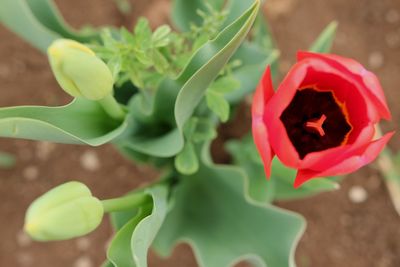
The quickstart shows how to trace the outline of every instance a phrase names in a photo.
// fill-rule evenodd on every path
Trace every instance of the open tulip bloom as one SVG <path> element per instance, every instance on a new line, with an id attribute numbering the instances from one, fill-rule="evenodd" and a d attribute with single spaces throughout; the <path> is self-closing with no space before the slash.
<path id="1" fill-rule="evenodd" d="M 381 136 L 377 125 L 381 119 L 389 120 L 391 115 L 377 77 L 354 60 L 328 54 L 333 40 L 337 23 L 330 23 L 309 49 L 319 53 L 299 52 L 298 60 L 274 92 L 270 70 L 276 70 L 279 54 L 260 10 L 261 0 L 200 1 L 174 0 L 171 19 L 175 26 L 163 25 L 153 30 L 146 19 L 139 18 L 132 30 L 105 26 L 101 30 L 75 31 L 61 18 L 51 0 L 0 0 L 0 22 L 43 52 L 47 51 L 50 67 L 60 87 L 73 98 L 69 104 L 57 107 L 35 106 L 0 107 L 0 137 L 8 137 L 92 146 L 111 144 L 135 164 L 146 164 L 159 171 L 158 179 L 139 188 L 126 189 L 126 194 L 109 199 L 97 198 L 87 186 L 78 181 L 57 186 L 33 202 L 26 215 L 24 231 L 37 241 L 51 241 L 75 238 L 96 230 L 105 217 L 110 216 L 115 233 L 108 246 L 105 267 L 148 267 L 147 260 L 150 247 L 162 256 L 168 256 L 179 241 L 192 245 L 199 267 L 229 267 L 241 261 L 250 261 L 258 266 L 281 267 L 295 267 L 294 251 L 305 228 L 305 219 L 300 215 L 273 205 L 274 201 L 291 200 L 337 189 L 337 182 L 326 179 L 315 180 L 299 186 L 313 178 L 340 175 L 352 172 L 374 160 L 390 139 L 394 132 Z M 252 106 L 252 129 L 239 138 L 221 139 L 233 160 L 227 164 L 214 164 L 210 148 L 221 124 L 233 117 L 231 110 L 237 110 L 255 90 Z M 95 183 L 114 183 L 113 174 L 106 172 Z M 274 178 L 267 182 L 275 155 L 280 159 L 273 162 Z M 392 163 L 391 153 L 382 153 L 381 157 Z M 393 176 L 394 170 L 387 171 L 381 167 L 381 173 Z M 138 179 L 134 173 L 128 173 L 126 179 Z M 121 164 L 116 157 L 111 161 L 117 165 Z M 150 174 L 141 171 L 137 175 Z"/>
<path id="2" fill-rule="evenodd" d="M 283 164 L 298 170 L 294 183 L 295 188 L 313 178 L 348 174 L 373 161 L 381 151 L 394 133 L 393 131 L 374 141 L 376 124 L 382 119 L 390 120 L 391 116 L 380 84 L 376 76 L 354 60 L 334 55 L 305 52 L 299 52 L 297 62 L 290 70 L 275 92 L 272 84 L 270 68 L 267 68 L 255 93 L 252 108 L 252 119 L 253 137 L 264 164 L 266 176 L 270 176 L 272 159 L 276 155 Z"/>

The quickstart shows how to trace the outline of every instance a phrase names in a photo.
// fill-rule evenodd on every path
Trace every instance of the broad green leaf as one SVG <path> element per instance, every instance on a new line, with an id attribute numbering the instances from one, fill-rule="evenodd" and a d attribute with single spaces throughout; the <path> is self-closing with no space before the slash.
<path id="1" fill-rule="evenodd" d="M 35 47 L 43 52 L 45 52 L 48 46 L 56 39 L 64 37 L 73 39 L 84 42 L 87 42 L 98 38 L 96 33 L 80 33 L 71 28 L 64 20 L 51 0 L 0 0 L 0 22 Z"/>
<path id="2" fill-rule="evenodd" d="M 319 36 L 311 46 L 309 50 L 313 52 L 324 53 L 328 53 L 330 50 L 332 46 L 336 31 L 338 23 L 335 21 L 333 21 L 323 30 Z"/>
<path id="3" fill-rule="evenodd" d="M 0 152 L 0 168 L 9 168 L 14 166 L 16 161 L 14 156 L 8 153 L 2 152 Z"/>
<path id="4" fill-rule="evenodd" d="M 230 107 L 229 104 L 222 94 L 217 93 L 213 91 L 209 90 L 206 94 L 206 99 L 208 107 L 219 117 L 222 122 L 226 122 L 229 118 L 230 111 Z"/>
<path id="5" fill-rule="evenodd" d="M 80 42 L 89 42 L 95 40 L 99 40 L 99 35 L 97 32 L 93 31 L 80 32 L 74 29 L 69 25 L 66 22 L 52 0 L 27 0 L 26 2 L 29 6 L 33 14 L 41 24 L 50 30 L 57 33 L 65 38 L 73 39 Z"/>
<path id="6" fill-rule="evenodd" d="M 200 167 L 196 174 L 182 178 L 177 186 L 173 196 L 174 205 L 166 218 L 153 246 L 160 255 L 165 256 L 170 255 L 173 248 L 177 243 L 184 242 L 190 244 L 200 267 L 223 267 L 232 266 L 239 261 L 244 260 L 251 261 L 255 266 L 264 267 L 268 266 L 279 267 L 294 267 L 294 251 L 306 224 L 302 217 L 291 212 L 268 205 L 256 203 L 247 197 L 244 188 L 246 179 L 242 171 L 238 168 L 227 166 L 219 166 L 208 163 Z"/>
<path id="7" fill-rule="evenodd" d="M 107 251 L 107 257 L 110 262 L 116 267 L 124 267 L 135 266 L 133 255 L 131 250 L 129 249 L 130 247 L 132 235 L 135 229 L 139 222 L 149 215 L 152 209 L 145 208 L 141 208 L 139 212 L 128 221 L 116 234 L 112 240 L 109 247 Z"/>
<path id="8" fill-rule="evenodd" d="M 113 263 L 114 267 L 147 267 L 147 256 L 148 250 L 163 222 L 167 212 L 167 203 L 168 191 L 167 186 L 162 185 L 151 187 L 146 189 L 145 192 L 153 198 L 153 205 L 149 207 L 142 207 L 140 211 L 119 230 L 112 241 L 108 250 L 107 255 L 108 260 Z"/>
<path id="9" fill-rule="evenodd" d="M 198 171 L 199 165 L 198 159 L 193 145 L 189 140 L 188 142 L 186 142 L 183 149 L 175 158 L 175 166 L 178 171 L 183 174 L 189 175 L 194 173 Z"/>
<path id="10" fill-rule="evenodd" d="M 57 34 L 56 32 L 52 31 L 40 23 L 33 14 L 25 0 L 0 0 L 0 22 L 35 47 L 43 52 L 45 52 L 48 46 L 56 39 L 61 38 L 61 35 Z"/>
<path id="11" fill-rule="evenodd" d="M 339 186 L 334 180 L 324 179 L 314 179 L 307 182 L 297 189 L 293 188 L 294 179 L 296 174 L 296 170 L 285 167 L 276 157 L 272 163 L 272 171 L 271 178 L 267 181 L 264 171 L 263 164 L 252 139 L 250 135 L 249 135 L 239 141 L 232 141 L 227 144 L 227 148 L 233 158 L 235 163 L 243 169 L 247 175 L 248 183 L 248 195 L 254 200 L 260 202 L 270 202 L 274 200 L 285 200 L 301 198 L 311 196 L 322 192 L 335 190 L 339 188 Z"/>
<path id="12" fill-rule="evenodd" d="M 216 39 L 208 43 L 210 47 L 205 46 L 198 51 L 178 80 L 186 79 L 186 81 L 180 91 L 176 99 L 175 106 L 175 117 L 178 128 L 182 129 L 185 122 L 190 118 L 193 113 L 195 108 L 201 100 L 206 90 L 211 83 L 217 76 L 219 72 L 234 53 L 242 42 L 249 31 L 254 21 L 258 11 L 260 3 L 259 0 L 256 0 L 243 15 L 218 35 Z M 193 61 L 196 60 L 210 60 L 206 64 L 195 69 L 190 69 L 199 63 Z M 204 48 L 211 49 L 218 51 L 221 50 L 210 58 L 209 55 L 204 53 Z M 188 79 L 185 77 L 191 77 Z"/>
<path id="13" fill-rule="evenodd" d="M 223 30 L 214 40 L 208 42 L 198 50 L 176 80 L 167 79 L 161 84 L 159 89 L 154 97 L 154 101 L 151 106 L 142 95 L 139 95 L 132 100 L 130 106 L 131 114 L 135 119 L 151 125 L 152 123 L 156 125 L 162 124 L 167 126 L 167 130 L 155 136 L 142 132 L 132 133 L 122 146 L 147 154 L 160 157 L 168 157 L 173 156 L 180 152 L 184 146 L 183 131 L 183 127 L 186 122 L 192 115 L 196 107 L 203 97 L 207 88 L 216 77 L 244 39 L 254 20 L 258 10 L 259 4 L 259 0 L 253 1 L 246 1 L 249 9 L 230 25 Z"/>
<path id="14" fill-rule="evenodd" d="M 117 122 L 106 114 L 106 113 L 98 103 L 82 99 L 76 99 L 66 106 L 54 107 L 32 106 L 24 106 L 4 108 L 0 108 L 0 137 L 8 137 L 35 140 L 44 140 L 62 143 L 77 144 L 87 144 L 93 146 L 101 145 L 111 141 L 120 135 L 127 127 L 127 122 Z"/>

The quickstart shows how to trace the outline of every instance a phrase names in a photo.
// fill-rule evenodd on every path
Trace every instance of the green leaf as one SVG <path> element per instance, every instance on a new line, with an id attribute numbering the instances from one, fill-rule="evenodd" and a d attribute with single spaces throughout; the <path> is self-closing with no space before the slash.
<path id="1" fill-rule="evenodd" d="M 241 66 L 233 70 L 232 74 L 236 80 L 238 80 L 240 84 L 240 88 L 230 93 L 226 94 L 226 98 L 230 103 L 235 104 L 241 101 L 247 95 L 253 92 L 257 86 L 265 69 L 267 65 L 275 65 L 280 54 L 278 50 L 266 50 L 253 43 L 245 42 L 238 50 L 234 55 L 233 60 L 237 60 L 241 62 Z"/>
<path id="2" fill-rule="evenodd" d="M 87 42 L 98 39 L 98 34 L 95 32 L 89 32 L 85 33 L 76 31 L 69 26 L 64 20 L 51 0 L 0 0 L 0 22 L 35 47 L 43 52 L 45 52 L 48 46 L 56 39 L 64 37 L 74 39 L 83 42 Z"/>
<path id="3" fill-rule="evenodd" d="M 33 14 L 25 0 L 0 0 L 0 22 L 35 47 L 43 52 L 45 52 L 50 44 L 56 39 L 60 38 L 62 36 L 52 31 L 40 23 Z"/>
<path id="4" fill-rule="evenodd" d="M 0 137 L 8 137 L 35 140 L 44 140 L 62 143 L 77 144 L 86 144 L 96 146 L 109 142 L 122 134 L 127 127 L 127 122 L 117 122 L 109 116 L 97 102 L 90 101 L 82 99 L 76 99 L 66 106 L 56 107 L 30 106 L 24 106 L 5 108 L 0 108 Z"/>
<path id="5" fill-rule="evenodd" d="M 190 121 L 187 124 L 191 121 L 195 121 L 194 122 L 193 130 L 191 134 L 188 138 L 194 142 L 197 143 L 202 143 L 206 141 L 212 140 L 217 137 L 217 133 L 215 127 L 215 123 L 209 119 L 208 118 L 204 118 L 192 117 Z"/>
<path id="6" fill-rule="evenodd" d="M 258 204 L 249 199 L 244 190 L 245 182 L 245 177 L 240 169 L 228 166 L 219 166 L 208 163 L 195 174 L 181 179 L 181 183 L 177 186 L 173 196 L 174 205 L 168 215 L 153 245 L 157 252 L 163 256 L 168 256 L 176 244 L 182 242 L 188 243 L 193 248 L 195 256 L 200 267 L 223 267 L 232 266 L 239 261 L 244 260 L 252 261 L 255 266 L 294 267 L 294 251 L 305 226 L 305 221 L 301 216 L 269 205 Z"/>
<path id="7" fill-rule="evenodd" d="M 99 33 L 93 30 L 78 31 L 74 29 L 69 25 L 66 22 L 52 0 L 29 0 L 25 2 L 29 5 L 32 12 L 39 22 L 43 25 L 50 30 L 55 32 L 59 34 L 65 38 L 73 39 L 80 42 L 90 42 L 94 40 L 99 40 Z"/>
<path id="8" fill-rule="evenodd" d="M 228 75 L 220 78 L 211 84 L 209 88 L 207 89 L 210 91 L 215 91 L 216 93 L 227 94 L 225 93 L 230 93 L 234 91 L 239 88 L 240 88 L 240 82 L 233 77 Z"/>
<path id="9" fill-rule="evenodd" d="M 148 250 L 163 222 L 167 212 L 168 207 L 167 204 L 168 191 L 167 187 L 163 185 L 148 188 L 144 191 L 153 198 L 153 207 L 142 207 L 140 211 L 118 231 L 111 243 L 107 253 L 108 260 L 113 263 L 114 267 L 147 267 L 147 256 Z"/>
<path id="10" fill-rule="evenodd" d="M 2 152 L 0 152 L 0 168 L 10 168 L 14 166 L 16 161 L 14 156 L 8 153 Z"/>
<path id="11" fill-rule="evenodd" d="M 114 267 L 114 265 L 110 262 L 107 260 L 104 262 L 103 263 L 101 266 L 102 267 Z"/>
<path id="12" fill-rule="evenodd" d="M 229 118 L 230 108 L 229 104 L 222 94 L 215 93 L 214 91 L 207 91 L 206 95 L 206 99 L 208 107 L 219 117 L 222 122 L 226 122 Z"/>
<path id="13" fill-rule="evenodd" d="M 146 121 L 151 125 L 157 125 L 161 124 L 170 126 L 170 129 L 155 136 L 150 136 L 143 132 L 134 133 L 126 140 L 122 146 L 147 154 L 160 157 L 167 157 L 174 156 L 182 150 L 184 145 L 183 127 L 186 122 L 192 115 L 196 107 L 203 97 L 207 88 L 216 77 L 244 39 L 254 20 L 259 7 L 259 0 L 254 0 L 246 4 L 251 7 L 244 13 L 233 23 L 227 27 L 213 40 L 208 42 L 196 52 L 178 78 L 174 80 L 168 78 L 163 81 L 155 96 L 154 101 L 150 107 L 144 97 L 139 95 L 132 100 L 130 106 L 130 112 L 137 120 Z"/>
<path id="14" fill-rule="evenodd" d="M 271 177 L 268 181 L 265 176 L 263 164 L 253 141 L 252 137 L 249 135 L 239 141 L 231 141 L 227 144 L 227 148 L 233 158 L 235 163 L 243 169 L 247 175 L 248 183 L 248 195 L 254 200 L 260 202 L 270 202 L 274 200 L 288 200 L 307 197 L 323 192 L 335 190 L 339 188 L 339 186 L 335 181 L 324 178 L 311 180 L 301 186 L 300 188 L 296 189 L 293 186 L 296 170 L 286 167 L 276 158 L 272 161 L 272 172 Z"/>
<path id="15" fill-rule="evenodd" d="M 311 46 L 309 50 L 309 51 L 321 53 L 327 53 L 330 51 L 335 35 L 338 23 L 336 21 L 332 21 L 321 33 L 319 36 Z"/>
<path id="16" fill-rule="evenodd" d="M 178 128 L 182 129 L 184 124 L 190 117 L 193 113 L 195 108 L 201 100 L 206 90 L 211 83 L 217 76 L 220 71 L 237 49 L 242 42 L 249 31 L 254 21 L 258 11 L 260 3 L 259 0 L 256 0 L 245 13 L 232 24 L 219 34 L 216 39 L 208 43 L 210 47 L 204 46 L 196 54 L 181 75 L 178 80 L 184 79 L 185 83 L 179 92 L 175 104 L 175 117 Z M 223 50 L 209 58 L 208 51 L 206 55 L 204 49 L 212 49 L 218 51 Z M 209 60 L 205 65 L 192 69 L 200 60 Z"/>
<path id="17" fill-rule="evenodd" d="M 199 165 L 198 159 L 193 145 L 191 142 L 186 142 L 183 149 L 175 158 L 175 166 L 178 171 L 183 174 L 188 175 L 192 174 L 198 171 Z"/>
<path id="18" fill-rule="evenodd" d="M 167 45 L 169 41 L 167 38 L 171 31 L 171 29 L 168 25 L 164 25 L 156 29 L 152 36 L 152 41 L 155 47 L 162 47 Z"/>
<path id="19" fill-rule="evenodd" d="M 130 247 L 132 235 L 139 222 L 145 218 L 151 212 L 151 208 L 141 208 L 139 212 L 122 227 L 116 234 L 112 240 L 109 247 L 107 251 L 107 257 L 112 264 L 116 267 L 124 267 L 135 266 L 133 255 L 131 250 L 129 249 Z"/>

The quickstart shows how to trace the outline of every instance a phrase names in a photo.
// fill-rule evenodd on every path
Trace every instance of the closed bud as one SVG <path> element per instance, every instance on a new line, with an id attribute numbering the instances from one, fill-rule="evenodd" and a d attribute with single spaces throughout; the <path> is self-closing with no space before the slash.
<path id="1" fill-rule="evenodd" d="M 92 50 L 82 44 L 72 40 L 64 39 L 59 39 L 52 43 L 48 49 L 48 55 L 51 67 L 58 83 L 67 93 L 74 97 L 82 97 L 91 100 L 100 100 L 112 93 L 113 86 L 113 80 L 112 73 L 104 62 L 96 56 Z"/>
<path id="2" fill-rule="evenodd" d="M 84 184 L 77 182 L 68 182 L 52 189 L 34 201 L 29 208 L 26 214 L 24 230 L 34 239 L 40 241 L 64 240 L 84 235 L 92 231 L 97 228 L 101 221 L 104 213 L 103 206 L 100 200 L 92 196 L 91 192 Z"/>

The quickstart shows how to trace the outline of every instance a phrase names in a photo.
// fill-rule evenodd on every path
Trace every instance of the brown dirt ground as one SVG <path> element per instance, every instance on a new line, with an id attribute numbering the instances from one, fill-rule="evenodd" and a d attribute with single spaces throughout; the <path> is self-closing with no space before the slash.
<path id="1" fill-rule="evenodd" d="M 85 182 L 101 198 L 117 196 L 156 177 L 155 172 L 145 167 L 133 165 L 122 157 L 109 145 L 96 148 L 4 139 L 0 143 L 0 150 L 14 153 L 18 158 L 17 166 L 8 170 L 0 170 L 0 231 L 2 239 L 0 243 L 0 266 L 65 266 L 84 267 L 99 266 L 105 257 L 105 249 L 111 230 L 107 221 L 96 231 L 86 237 L 66 242 L 38 243 L 31 242 L 21 231 L 25 209 L 33 199 L 55 185 L 73 179 Z M 284 202 L 278 205 L 303 214 L 309 223 L 296 255 L 299 267 L 400 267 L 400 219 L 393 209 L 385 187 L 376 171 L 367 167 L 345 179 L 340 190 L 299 201 Z M 400 2 L 396 0 L 269 0 L 264 8 L 279 46 L 282 51 L 282 71 L 286 70 L 294 60 L 296 50 L 307 47 L 327 23 L 336 18 L 340 24 L 334 49 L 335 53 L 355 58 L 375 71 L 382 81 L 393 115 L 393 122 L 385 124 L 385 129 L 397 128 L 400 117 L 399 99 L 400 69 Z M 31 47 L 0 25 L 0 84 L 3 89 L 0 93 L 0 106 L 31 104 L 57 105 L 67 103 L 69 99 L 58 87 L 49 69 L 45 56 Z M 132 25 L 138 15 L 148 16 L 155 26 L 167 20 L 169 8 L 169 0 L 133 0 L 133 14 L 128 17 L 121 16 L 111 1 L 81 0 L 59 1 L 60 7 L 67 20 L 73 25 L 93 24 Z M 151 252 L 150 266 L 166 266 L 183 267 L 196 266 L 192 253 L 187 246 L 181 245 L 169 260 L 161 260 Z M 351 202 L 347 194 L 353 185 L 359 185 L 366 189 L 368 197 L 365 202 L 358 204 Z M 242 131 L 232 125 L 223 128 L 224 138 L 237 137 Z M 390 148 L 400 150 L 400 141 L 397 136 L 390 142 Z"/>

